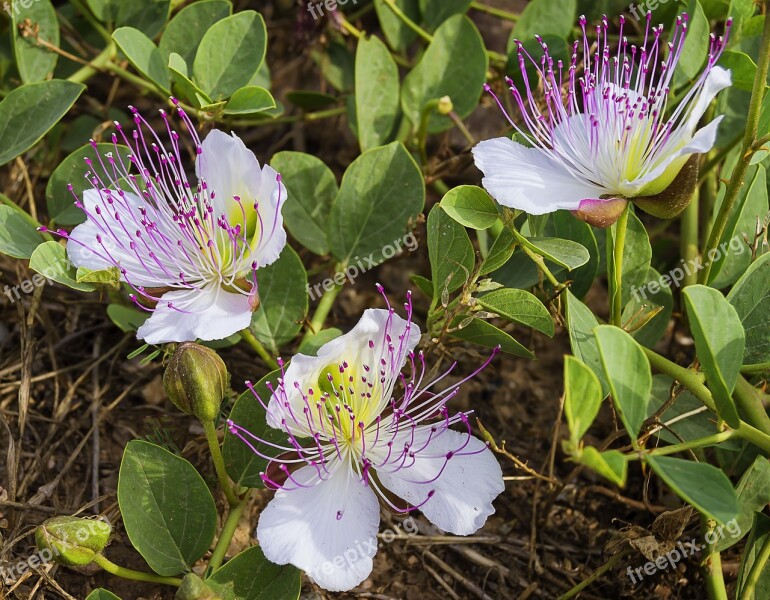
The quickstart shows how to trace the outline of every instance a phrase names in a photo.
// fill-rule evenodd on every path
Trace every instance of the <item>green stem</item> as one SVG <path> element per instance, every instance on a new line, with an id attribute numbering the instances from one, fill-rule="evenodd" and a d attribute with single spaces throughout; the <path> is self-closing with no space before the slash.
<path id="1" fill-rule="evenodd" d="M 715 445 L 726 441 L 733 437 L 738 436 L 738 431 L 734 430 L 729 430 L 681 443 L 663 446 L 642 453 L 637 457 L 630 454 L 628 458 L 632 460 L 636 458 L 642 459 L 647 455 L 655 457 L 670 455 L 694 449 Z"/>
<path id="2" fill-rule="evenodd" d="M 717 248 L 724 234 L 730 214 L 739 195 L 743 182 L 743 178 L 750 164 L 754 151 L 754 144 L 757 138 L 757 134 L 767 76 L 770 65 L 770 19 L 765 19 L 762 39 L 749 109 L 748 111 L 746 128 L 743 139 L 742 154 L 734 169 L 725 193 L 724 198 L 714 222 L 707 242 L 702 254 L 706 258 L 710 251 Z M 699 282 L 703 284 L 708 284 L 712 265 L 709 260 L 700 273 Z"/>
<path id="3" fill-rule="evenodd" d="M 472 1 L 470 7 L 476 10 L 481 11 L 505 20 L 516 22 L 520 19 L 520 15 L 507 11 L 486 5 L 477 1 Z"/>
<path id="4" fill-rule="evenodd" d="M 209 447 L 219 483 L 224 492 L 231 507 L 237 505 L 240 501 L 233 491 L 233 486 L 227 474 L 219 443 L 216 427 L 213 421 L 201 421 Z"/>
<path id="5" fill-rule="evenodd" d="M 765 373 L 770 372 L 770 362 L 758 364 L 749 365 L 745 365 L 741 367 L 741 373 L 748 375 L 762 374 Z"/>
<path id="6" fill-rule="evenodd" d="M 554 287 L 558 289 L 562 285 L 549 269 L 545 262 L 543 256 L 538 253 L 538 249 L 524 236 L 515 228 L 513 212 L 507 208 L 503 208 L 503 221 L 505 225 L 520 245 L 525 254 L 535 263 Z"/>
<path id="7" fill-rule="evenodd" d="M 631 203 L 627 204 L 615 226 L 614 242 L 611 281 L 611 323 L 618 327 L 622 327 L 622 281 L 623 259 L 629 214 Z M 608 236 L 608 240 L 612 240 L 614 236 Z"/>
<path id="8" fill-rule="evenodd" d="M 232 506 L 221 531 L 216 545 L 212 553 L 207 572 L 210 574 L 217 570 L 223 563 L 226 553 L 242 515 L 249 501 L 250 494 L 248 494 L 235 505 Z"/>
<path id="9" fill-rule="evenodd" d="M 686 264 L 691 264 L 691 261 L 697 260 L 699 256 L 699 192 L 697 188 L 690 203 L 686 208 L 682 215 L 681 228 L 681 255 Z M 686 287 L 697 283 L 697 273 L 687 269 L 682 286 Z"/>
<path id="10" fill-rule="evenodd" d="M 70 0 L 70 4 L 80 13 L 108 44 L 112 44 L 113 42 L 111 34 L 94 16 L 87 6 L 80 0 Z"/>
<path id="11" fill-rule="evenodd" d="M 104 570 L 114 575 L 131 580 L 163 584 L 179 587 L 183 581 L 174 577 L 166 577 L 150 573 L 137 571 L 118 566 L 110 561 L 102 555 L 97 555 L 94 560 L 94 563 Z"/>
<path id="12" fill-rule="evenodd" d="M 441 99 L 433 99 L 426 102 L 422 109 L 419 128 L 418 131 L 418 143 L 422 164 L 426 166 L 428 162 L 426 146 L 427 142 L 428 128 L 430 122 L 430 118 L 434 111 L 436 111 L 440 105 Z"/>
<path id="13" fill-rule="evenodd" d="M 279 365 L 275 360 L 249 329 L 245 329 L 239 332 L 242 338 L 263 360 L 271 370 L 275 370 L 279 369 Z"/>
<path id="14" fill-rule="evenodd" d="M 754 600 L 755 596 L 754 592 L 765 565 L 770 557 L 770 536 L 768 536 L 763 543 L 759 553 L 756 557 L 750 569 L 742 589 L 740 600 Z"/>
<path id="15" fill-rule="evenodd" d="M 707 544 L 706 553 L 701 564 L 703 568 L 707 593 L 709 600 L 728 600 L 723 573 L 720 554 L 715 544 Z M 711 538 L 711 534 L 717 525 L 715 521 L 706 518 L 702 516 L 703 525 L 702 529 L 706 540 Z"/>
<path id="16" fill-rule="evenodd" d="M 115 54 L 116 48 L 115 43 L 110 43 L 107 47 L 88 64 L 84 66 L 67 78 L 67 80 L 77 83 L 84 83 L 94 75 L 99 72 L 104 70 L 106 65 Z"/>
<path id="17" fill-rule="evenodd" d="M 322 329 L 338 295 L 345 285 L 335 283 L 332 288 L 326 289 L 320 300 L 312 319 L 308 330 L 303 338 L 303 342 L 317 333 Z M 336 268 L 338 273 L 342 270 L 340 264 Z"/>
<path id="18" fill-rule="evenodd" d="M 128 82 L 140 88 L 153 93 L 167 100 L 168 94 L 159 88 L 154 84 L 148 82 L 136 75 L 111 62 L 107 62 L 104 66 L 104 69 L 118 76 Z"/>
<path id="19" fill-rule="evenodd" d="M 396 5 L 394 0 L 384 0 L 385 3 L 398 18 L 402 20 L 405 24 L 424 40 L 429 43 L 432 42 L 433 38 L 428 32 L 423 29 L 413 21 Z"/>
<path id="20" fill-rule="evenodd" d="M 627 551 L 621 551 L 613 556 L 603 565 L 596 570 L 586 579 L 582 581 L 564 594 L 560 596 L 558 600 L 568 600 L 574 597 L 614 567 L 627 553 Z"/>
<path id="21" fill-rule="evenodd" d="M 739 375 L 737 379 L 733 394 L 737 405 L 747 417 L 748 421 L 765 434 L 770 435 L 770 420 L 765 409 L 762 399 L 759 395 L 759 391 L 753 386 L 743 377 Z"/>
<path id="22" fill-rule="evenodd" d="M 290 124 L 302 122 L 311 122 L 333 117 L 343 114 L 347 112 L 347 108 L 343 106 L 320 111 L 295 115 L 274 118 L 236 119 L 231 119 L 226 121 L 227 124 L 233 126 L 260 126 L 282 124 Z"/>

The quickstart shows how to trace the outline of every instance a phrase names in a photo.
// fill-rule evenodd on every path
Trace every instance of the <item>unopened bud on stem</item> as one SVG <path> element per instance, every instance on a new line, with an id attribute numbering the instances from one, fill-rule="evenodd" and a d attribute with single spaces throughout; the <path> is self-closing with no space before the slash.
<path id="1" fill-rule="evenodd" d="M 93 562 L 94 558 L 101 553 L 108 543 L 111 532 L 111 526 L 104 520 L 63 516 L 53 518 L 46 521 L 35 530 L 36 545 L 40 551 L 50 551 L 52 560 L 58 563 L 69 566 L 84 566 Z"/>
<path id="2" fill-rule="evenodd" d="M 170 399 L 181 411 L 195 416 L 202 421 L 214 421 L 219 412 L 221 402 L 225 396 L 228 384 L 228 374 L 224 362 L 213 350 L 192 342 L 186 342 L 178 346 L 167 368 L 163 379 L 164 387 Z"/>

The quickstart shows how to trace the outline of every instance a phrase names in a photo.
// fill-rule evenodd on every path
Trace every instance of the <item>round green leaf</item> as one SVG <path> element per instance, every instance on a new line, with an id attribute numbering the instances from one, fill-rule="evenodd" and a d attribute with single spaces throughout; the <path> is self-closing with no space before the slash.
<path id="1" fill-rule="evenodd" d="M 125 56 L 138 71 L 147 78 L 158 85 L 164 92 L 168 93 L 170 89 L 170 74 L 167 66 L 167 62 L 162 53 L 148 37 L 140 31 L 131 27 L 121 27 L 111 35 Z"/>
<path id="2" fill-rule="evenodd" d="M 450 293 L 462 287 L 469 279 L 474 267 L 475 257 L 474 250 L 466 229 L 449 216 L 440 205 L 435 205 L 429 214 L 427 221 L 428 241 L 428 248 L 434 291 Z"/>
<path id="3" fill-rule="evenodd" d="M 297 600 L 301 587 L 300 570 L 290 565 L 281 566 L 270 563 L 258 546 L 254 546 L 241 553 L 215 572 L 205 583 L 225 600 Z"/>
<path id="4" fill-rule="evenodd" d="M 210 548 L 216 530 L 217 512 L 212 495 L 201 476 L 189 462 L 156 445 L 135 439 L 126 446 L 120 468 L 117 494 L 122 517 L 129 539 L 136 550 L 142 555 L 153 570 L 160 575 L 171 576 L 187 570 Z"/>
<path id="5" fill-rule="evenodd" d="M 403 111 L 415 127 L 420 123 L 423 108 L 427 102 L 446 96 L 451 98 L 454 112 L 461 118 L 468 116 L 475 108 L 482 92 L 488 65 L 488 59 L 483 40 L 476 27 L 468 18 L 462 15 L 455 15 L 443 23 L 435 33 L 432 41 L 419 62 L 403 81 L 402 102 Z M 438 133 L 452 127 L 454 123 L 449 117 L 435 114 L 430 117 L 428 129 L 429 133 Z"/>
<path id="6" fill-rule="evenodd" d="M 39 44 L 37 40 L 43 41 L 58 48 L 60 43 L 59 24 L 55 9 L 50 0 L 39 0 L 19 6 L 21 2 L 17 0 L 13 4 L 12 40 L 17 67 L 23 83 L 30 83 L 47 79 L 52 75 L 58 59 L 58 54 Z M 23 32 L 32 29 L 37 31 L 36 36 L 24 37 Z"/>
<path id="7" fill-rule="evenodd" d="M 128 2 L 120 0 L 116 2 L 110 2 L 113 6 L 117 6 L 117 15 L 114 22 L 117 27 L 127 26 L 132 27 L 142 32 L 150 39 L 154 39 L 163 28 L 168 18 L 171 4 L 171 0 L 132 0 Z"/>
<path id="8" fill-rule="evenodd" d="M 564 411 L 568 424 L 572 443 L 576 446 L 593 422 L 597 415 L 604 397 L 599 380 L 590 368 L 574 357 L 565 355 L 564 372 L 565 388 Z"/>
<path id="9" fill-rule="evenodd" d="M 534 358 L 534 354 L 508 334 L 495 326 L 481 319 L 459 315 L 451 323 L 453 337 L 467 341 L 489 348 L 500 347 L 503 352 L 527 358 Z"/>
<path id="10" fill-rule="evenodd" d="M 477 298 L 477 302 L 486 309 L 496 313 L 506 319 L 535 329 L 551 337 L 555 334 L 553 319 L 543 303 L 535 296 L 529 292 L 519 289 L 498 289 Z"/>
<path id="11" fill-rule="evenodd" d="M 159 49 L 167 62 L 172 52 L 181 56 L 188 65 L 193 63 L 198 47 L 206 32 L 212 25 L 229 16 L 232 11 L 232 4 L 227 0 L 198 0 L 179 11 L 168 23 L 159 42 Z"/>
<path id="12" fill-rule="evenodd" d="M 734 307 L 742 323 L 746 336 L 743 363 L 748 364 L 759 364 L 770 362 L 770 253 L 763 255 L 753 263 L 729 293 L 727 299 Z"/>
<path id="13" fill-rule="evenodd" d="M 380 25 L 388 43 L 395 51 L 404 51 L 408 46 L 416 37 L 416 32 L 405 23 L 400 17 L 396 15 L 384 0 L 374 0 L 374 5 Z M 394 0 L 395 5 L 414 22 L 420 22 L 420 10 L 418 0 Z"/>
<path id="14" fill-rule="evenodd" d="M 30 258 L 30 268 L 50 280 L 55 281 L 75 290 L 88 292 L 96 290 L 95 286 L 89 283 L 82 283 L 77 281 L 77 270 L 67 257 L 65 247 L 57 241 L 49 241 L 41 244 L 35 249 Z"/>
<path id="15" fill-rule="evenodd" d="M 355 64 L 355 96 L 358 137 L 362 151 L 385 144 L 392 139 L 399 112 L 399 76 L 397 66 L 386 45 L 373 35 L 370 39 L 361 38 L 358 43 Z"/>
<path id="16" fill-rule="evenodd" d="M 419 0 L 420 11 L 423 16 L 423 20 L 426 28 L 432 31 L 444 22 L 451 16 L 466 13 L 471 4 L 471 0 Z"/>
<path id="17" fill-rule="evenodd" d="M 288 244 L 274 263 L 258 270 L 257 274 L 260 305 L 258 310 L 253 314 L 251 329 L 255 336 L 276 354 L 280 345 L 293 339 L 300 331 L 308 310 L 308 292 L 307 275 L 301 260 L 294 250 Z"/>
<path id="18" fill-rule="evenodd" d="M 276 108 L 276 102 L 271 93 L 267 90 L 258 86 L 246 86 L 235 91 L 228 101 L 224 109 L 224 114 L 247 115 L 260 113 L 272 109 Z"/>
<path id="19" fill-rule="evenodd" d="M 37 247 L 43 242 L 43 238 L 31 221 L 21 210 L 10 206 L 0 205 L 0 253 L 19 259 L 29 259 Z"/>
<path id="20" fill-rule="evenodd" d="M 513 40 L 518 39 L 524 42 L 538 35 L 543 36 L 550 34 L 563 38 L 568 38 L 576 21 L 577 4 L 575 0 L 561 0 L 557 2 L 550 0 L 533 0 L 528 3 L 514 27 L 509 44 L 511 48 Z"/>
<path id="21" fill-rule="evenodd" d="M 284 221 L 289 232 L 303 245 L 316 254 L 323 255 L 330 252 L 326 232 L 328 225 L 331 208 L 339 190 L 334 174 L 321 160 L 309 154 L 289 151 L 283 151 L 273 156 L 271 166 L 282 175 L 282 180 L 287 189 L 288 200 L 283 209 Z"/>
<path id="22" fill-rule="evenodd" d="M 495 203 L 485 190 L 476 186 L 468 185 L 463 185 L 452 189 L 441 199 L 441 206 L 447 214 L 463 226 L 478 230 L 484 230 L 495 224 L 500 217 Z"/>
<path id="23" fill-rule="evenodd" d="M 267 37 L 265 22 L 260 14 L 250 9 L 235 14 L 219 21 L 209 28 L 200 43 L 193 65 L 193 80 L 214 100 L 228 98 L 238 89 L 249 84 L 252 77 L 259 69 L 265 57 Z"/>
<path id="24" fill-rule="evenodd" d="M 45 135 L 66 113 L 85 89 L 85 85 L 61 80 L 48 80 L 22 86 L 11 91 L 0 103 L 0 165 L 5 164 L 31 147 Z"/>
<path id="25" fill-rule="evenodd" d="M 344 265 L 355 260 L 367 258 L 378 264 L 405 235 L 410 223 L 424 209 L 425 191 L 423 176 L 415 161 L 400 142 L 394 142 L 385 146 L 366 151 L 349 166 L 343 177 L 339 193 L 330 213 L 329 228 L 327 232 L 332 254 Z"/>

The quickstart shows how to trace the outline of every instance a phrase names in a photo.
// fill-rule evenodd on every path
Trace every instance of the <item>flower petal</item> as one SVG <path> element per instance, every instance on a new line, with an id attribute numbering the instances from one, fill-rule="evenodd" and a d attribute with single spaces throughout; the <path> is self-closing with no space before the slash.
<path id="1" fill-rule="evenodd" d="M 472 150 L 477 167 L 485 174 L 481 184 L 501 205 L 522 210 L 534 215 L 546 214 L 561 209 L 573 210 L 578 208 L 581 201 L 588 198 L 599 198 L 608 192 L 604 189 L 577 180 L 558 163 L 553 160 L 542 150 L 535 148 L 528 148 L 504 137 L 479 142 Z"/>
<path id="2" fill-rule="evenodd" d="M 285 372 L 283 379 L 286 398 L 274 394 L 268 405 L 267 421 L 270 426 L 276 428 L 283 428 L 281 422 L 283 418 L 291 420 L 290 414 L 302 415 L 305 404 L 301 393 L 311 389 L 318 390 L 320 376 L 325 368 L 338 365 L 344 361 L 351 365 L 366 365 L 379 368 L 382 358 L 388 363 L 388 372 L 385 379 L 396 377 L 407 360 L 409 352 L 413 351 L 419 341 L 421 333 L 418 326 L 385 309 L 367 309 L 353 329 L 323 345 L 317 352 L 317 356 L 313 357 L 300 354 L 295 355 Z M 395 365 L 390 359 L 386 334 L 396 348 L 400 350 L 400 358 Z M 292 410 L 288 411 L 280 405 L 288 400 Z M 391 398 L 383 397 L 380 402 L 387 403 Z M 403 343 L 399 345 L 399 338 L 403 338 Z M 301 431 L 294 431 L 298 435 L 303 435 Z"/>
<path id="3" fill-rule="evenodd" d="M 160 247 L 151 255 L 149 248 L 125 228 L 136 222 L 140 207 L 144 205 L 143 201 L 133 193 L 127 192 L 120 196 L 112 194 L 110 203 L 106 195 L 95 189 L 91 189 L 83 191 L 83 205 L 88 215 L 87 221 L 77 226 L 68 237 L 67 254 L 73 265 L 93 270 L 101 270 L 116 266 L 125 269 L 129 275 L 121 278 L 135 286 L 163 287 L 177 281 L 168 274 L 179 272 L 179 265 L 173 261 L 179 257 L 172 257 Z"/>
<path id="4" fill-rule="evenodd" d="M 151 344 L 200 340 L 208 341 L 224 339 L 248 327 L 251 323 L 252 311 L 248 296 L 226 291 L 216 284 L 210 284 L 198 289 L 173 291 L 164 293 L 151 316 L 138 330 L 137 337 Z"/>
<path id="5" fill-rule="evenodd" d="M 256 536 L 265 555 L 271 562 L 281 565 L 291 564 L 303 570 L 322 588 L 335 592 L 350 590 L 368 577 L 372 569 L 372 559 L 377 550 L 377 532 L 379 524 L 379 504 L 375 493 L 350 468 L 348 462 L 339 463 L 331 478 L 314 485 L 288 490 L 279 490 L 260 516 Z M 300 483 L 318 481 L 317 472 L 313 467 L 305 466 L 291 476 Z"/>
<path id="6" fill-rule="evenodd" d="M 706 110 L 718 93 L 732 84 L 731 71 L 715 65 L 710 71 L 707 76 L 702 88 L 697 94 L 694 100 L 690 100 L 691 104 L 690 110 L 687 116 L 687 122 L 686 129 L 691 132 L 694 131 L 704 114 Z"/>
<path id="7" fill-rule="evenodd" d="M 482 441 L 472 436 L 449 430 L 436 434 L 428 441 L 430 426 L 416 431 L 412 447 L 426 447 L 415 454 L 413 463 L 404 466 L 394 472 L 389 472 L 387 466 L 377 470 L 377 475 L 384 486 L 392 492 L 420 509 L 429 520 L 443 530 L 459 535 L 469 535 L 481 528 L 491 514 L 495 511 L 492 502 L 504 489 L 501 467 L 495 457 Z M 446 457 L 450 452 L 454 453 L 448 461 Z M 435 493 L 426 501 L 430 491 Z M 394 442 L 394 447 L 399 447 L 398 442 Z"/>

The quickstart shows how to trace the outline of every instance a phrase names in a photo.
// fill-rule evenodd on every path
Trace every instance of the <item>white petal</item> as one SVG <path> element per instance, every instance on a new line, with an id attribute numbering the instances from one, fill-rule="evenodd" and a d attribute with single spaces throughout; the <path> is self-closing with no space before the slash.
<path id="1" fill-rule="evenodd" d="M 282 209 L 287 199 L 287 189 L 278 179 L 278 174 L 273 168 L 266 164 L 262 168 L 261 185 L 258 197 L 259 199 L 258 208 L 259 220 L 262 224 L 257 233 L 258 238 L 251 244 L 254 249 L 249 262 L 256 262 L 259 268 L 270 264 L 277 260 L 286 243 L 286 232 L 283 225 Z"/>
<path id="2" fill-rule="evenodd" d="M 369 576 L 373 563 L 372 558 L 377 550 L 377 532 L 379 524 L 379 503 L 373 490 L 362 482 L 346 462 L 339 465 L 330 479 L 307 488 L 279 490 L 260 516 L 256 536 L 265 555 L 271 562 L 281 565 L 291 564 L 305 571 L 319 586 L 334 592 L 350 590 Z M 317 480 L 316 469 L 306 465 L 291 476 L 301 482 Z"/>
<path id="3" fill-rule="evenodd" d="M 377 475 L 384 486 L 392 492 L 420 509 L 429 520 L 443 530 L 458 535 L 471 535 L 481 528 L 489 516 L 495 512 L 492 502 L 504 489 L 501 467 L 492 453 L 480 439 L 451 430 L 445 430 L 431 439 L 427 448 L 415 454 L 414 463 L 392 473 L 386 467 L 377 470 Z M 420 448 L 426 443 L 430 428 L 420 429 L 413 443 L 412 448 Z M 446 457 L 448 452 L 457 452 L 447 462 Z M 435 493 L 425 502 L 430 491 Z"/>
<path id="4" fill-rule="evenodd" d="M 541 149 L 529 148 L 504 137 L 484 141 L 475 146 L 472 150 L 476 165 L 484 174 L 482 185 L 501 205 L 522 210 L 535 215 L 545 214 L 561 209 L 573 210 L 578 208 L 581 201 L 585 199 L 596 199 L 607 192 L 603 189 L 577 180 L 561 165 L 550 158 Z"/>
<path id="5" fill-rule="evenodd" d="M 120 223 L 130 227 L 139 220 L 139 208 L 145 204 L 138 196 L 128 192 L 121 198 L 114 194 L 112 203 L 107 202 L 107 197 L 95 189 L 84 190 L 82 201 L 88 215 L 88 220 L 74 229 L 67 244 L 67 253 L 73 265 L 94 270 L 101 270 L 116 266 L 125 269 L 128 274 L 121 278 L 135 286 L 162 287 L 177 282 L 166 274 L 179 272 L 179 266 L 167 255 L 161 251 L 155 252 L 155 258 L 151 257 L 148 248 L 135 237 L 130 236 Z M 97 240 L 97 235 L 102 239 L 101 244 Z M 119 216 L 120 222 L 115 219 L 115 215 Z"/>
<path id="6" fill-rule="evenodd" d="M 719 92 L 731 85 L 731 71 L 718 66 L 714 66 L 709 73 L 702 88 L 698 93 L 693 103 L 688 116 L 686 128 L 691 132 L 694 131 L 709 105 Z"/>
<path id="7" fill-rule="evenodd" d="M 404 337 L 404 342 L 401 346 L 401 360 L 390 369 L 391 374 L 400 372 L 406 362 L 408 355 L 416 346 L 419 341 L 421 333 L 419 327 L 413 323 L 409 323 L 407 336 L 407 321 L 396 314 L 384 309 L 367 309 L 355 327 L 347 333 L 328 342 L 319 349 L 315 357 L 298 354 L 292 359 L 284 375 L 284 386 L 293 414 L 302 414 L 305 404 L 301 394 L 296 388 L 296 383 L 303 392 L 313 387 L 317 394 L 319 378 L 323 369 L 331 365 L 337 365 L 345 361 L 350 365 L 368 365 L 372 367 L 379 366 L 381 358 L 388 358 L 385 336 L 387 331 L 395 348 L 399 348 L 399 338 Z M 287 421 L 291 420 L 290 415 L 280 404 L 279 398 L 275 394 L 268 403 L 267 423 L 275 428 L 282 428 L 281 420 L 286 417 Z M 368 347 L 370 339 L 373 343 L 373 348 Z M 390 398 L 383 398 L 382 402 L 387 402 Z"/>
<path id="8" fill-rule="evenodd" d="M 217 284 L 210 284 L 200 289 L 184 290 L 168 292 L 162 296 L 151 316 L 138 330 L 137 337 L 151 344 L 200 340 L 208 341 L 224 339 L 248 327 L 251 322 L 252 312 L 248 296 L 225 291 Z M 173 304 L 173 308 L 169 308 L 169 302 Z"/>

